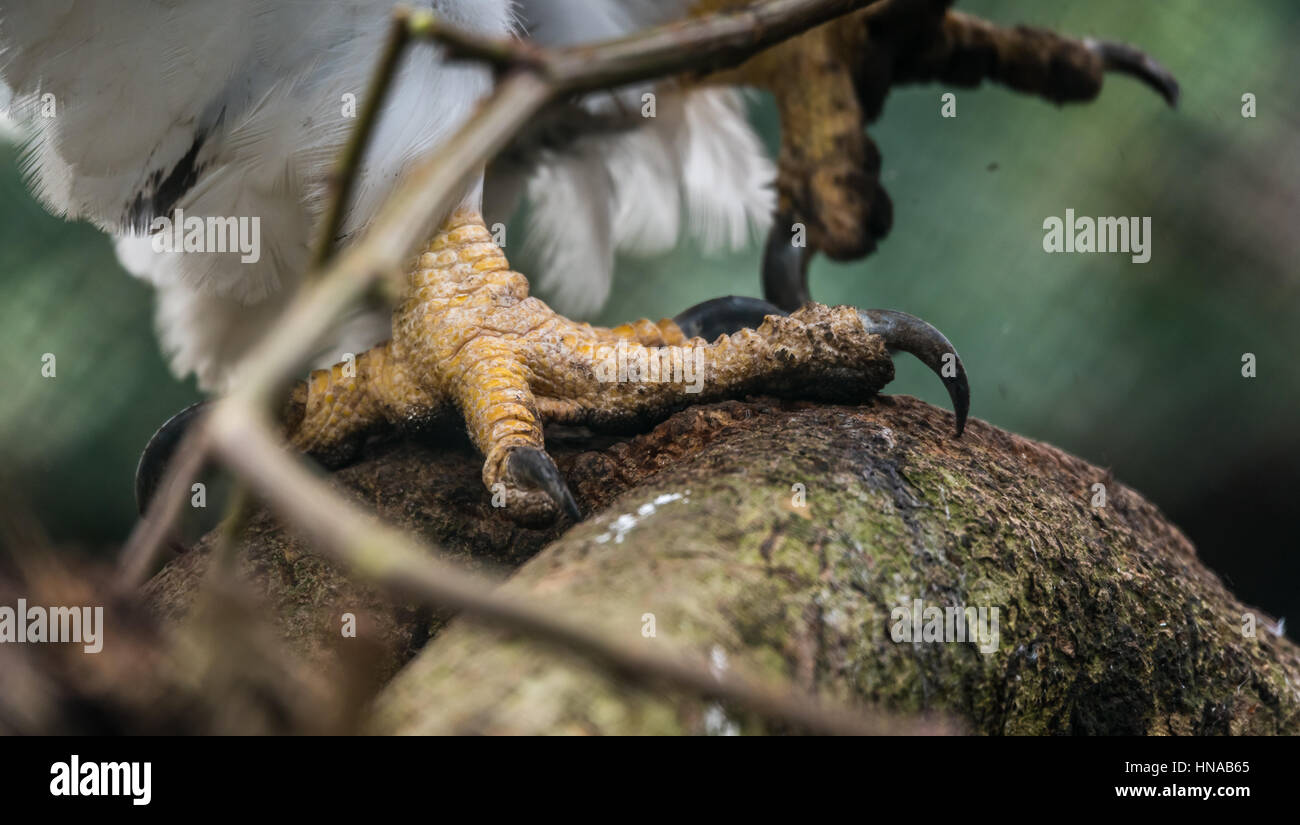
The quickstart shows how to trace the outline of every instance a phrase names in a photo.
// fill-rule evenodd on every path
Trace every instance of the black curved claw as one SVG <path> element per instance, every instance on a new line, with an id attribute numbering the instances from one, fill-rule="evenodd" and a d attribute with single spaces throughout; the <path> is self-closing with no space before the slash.
<path id="1" fill-rule="evenodd" d="M 143 515 L 155 495 L 166 468 L 189 427 L 210 402 L 200 401 L 185 408 L 168 419 L 152 436 L 141 453 L 135 476 L 135 495 L 138 514 Z"/>
<path id="2" fill-rule="evenodd" d="M 812 301 L 807 283 L 808 267 L 813 253 L 807 246 L 797 246 L 792 243 L 788 228 L 792 221 L 777 215 L 767 240 L 762 265 L 762 282 L 765 299 L 789 313 Z"/>
<path id="3" fill-rule="evenodd" d="M 959 438 L 963 432 L 969 410 L 970 390 L 964 366 L 952 345 L 940 331 L 921 319 L 906 313 L 889 310 L 858 310 L 858 314 L 868 332 L 880 335 L 889 349 L 907 352 L 918 358 L 941 378 L 950 396 L 956 417 L 956 434 Z"/>
<path id="4" fill-rule="evenodd" d="M 691 307 L 676 316 L 674 322 L 688 338 L 700 337 L 711 342 L 722 335 L 728 335 L 745 328 L 758 328 L 768 314 L 782 316 L 789 314 L 779 307 L 760 299 L 741 296 L 727 296 L 709 300 Z"/>
<path id="5" fill-rule="evenodd" d="M 1115 42 L 1088 38 L 1083 41 L 1085 47 L 1101 58 L 1106 71 L 1112 71 L 1133 77 L 1151 88 L 1161 95 L 1171 107 L 1176 107 L 1180 96 L 1180 88 L 1172 73 L 1148 55 L 1135 47 Z"/>
<path id="6" fill-rule="evenodd" d="M 581 521 L 582 515 L 562 475 L 548 454 L 543 450 L 531 447 L 519 447 L 511 451 L 507 461 L 507 470 L 512 479 L 544 493 L 574 521 Z"/>

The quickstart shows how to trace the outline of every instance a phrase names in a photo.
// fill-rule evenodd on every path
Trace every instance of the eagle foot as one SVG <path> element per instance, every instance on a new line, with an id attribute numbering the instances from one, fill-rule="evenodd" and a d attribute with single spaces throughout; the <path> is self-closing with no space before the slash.
<path id="1" fill-rule="evenodd" d="M 737 69 L 711 76 L 704 82 L 765 88 L 773 94 L 782 120 L 777 210 L 762 267 L 766 299 L 788 311 L 811 301 L 806 277 L 811 258 L 819 252 L 839 261 L 855 260 L 870 254 L 892 226 L 892 203 L 880 180 L 881 154 L 865 128 L 879 116 L 890 88 L 904 83 L 933 82 L 972 88 L 987 79 L 1059 103 L 1095 99 L 1108 72 L 1128 74 L 1153 89 L 1172 106 L 1179 100 L 1178 84 L 1168 70 L 1134 47 L 1101 40 L 1068 38 L 1044 29 L 1021 26 L 1007 28 L 949 9 L 953 0 L 882 0 L 855 13 L 822 26 L 764 52 Z M 696 13 L 745 6 L 750 0 L 701 0 Z"/>
<path id="2" fill-rule="evenodd" d="M 547 524 L 563 514 L 577 520 L 581 513 L 558 469 L 544 450 L 543 424 L 558 423 L 624 432 L 651 424 L 685 407 L 754 393 L 852 403 L 870 398 L 893 378 L 892 349 L 914 352 L 961 391 L 953 393 L 960 433 L 968 397 L 961 361 L 945 338 L 928 324 L 901 313 L 810 304 L 789 315 L 756 299 L 726 298 L 705 303 L 671 320 L 641 321 L 611 329 L 570 321 L 529 295 L 526 278 L 510 269 L 478 213 L 458 210 L 436 236 L 412 268 L 406 297 L 394 310 L 392 340 L 312 375 L 292 390 L 283 417 L 287 439 L 295 448 L 333 465 L 346 460 L 369 435 L 444 420 L 457 411 L 485 459 L 482 478 L 490 501 L 518 523 Z M 157 478 L 158 455 L 141 460 L 142 476 Z M 175 432 L 156 442 L 174 443 Z M 142 507 L 153 493 L 143 490 Z"/>

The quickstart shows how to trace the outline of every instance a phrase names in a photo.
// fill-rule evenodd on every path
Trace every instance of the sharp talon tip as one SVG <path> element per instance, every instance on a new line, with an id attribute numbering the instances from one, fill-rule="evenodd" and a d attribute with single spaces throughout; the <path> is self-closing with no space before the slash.
<path id="1" fill-rule="evenodd" d="M 135 495 L 138 514 L 143 516 L 156 493 L 167 466 L 191 424 L 208 405 L 210 401 L 200 401 L 181 410 L 160 426 L 147 443 L 139 458 L 135 475 Z"/>
<path id="2" fill-rule="evenodd" d="M 1176 108 L 1180 98 L 1180 86 L 1172 73 L 1157 61 L 1139 49 L 1125 44 L 1102 40 L 1089 39 L 1084 41 L 1086 47 L 1100 57 L 1106 70 L 1128 75 L 1142 82 L 1161 96 L 1171 108 Z"/>
<path id="3" fill-rule="evenodd" d="M 881 336 L 890 350 L 907 352 L 925 363 L 943 382 L 951 400 L 955 416 L 955 437 L 960 438 L 964 431 L 969 412 L 970 390 L 965 368 L 954 347 L 939 330 L 921 319 L 906 313 L 890 310 L 859 310 L 858 314 L 867 332 Z"/>
<path id="4" fill-rule="evenodd" d="M 964 391 L 960 406 L 956 396 L 950 387 L 950 396 L 953 400 L 955 409 L 955 433 L 954 437 L 958 439 L 962 437 L 968 419 L 969 405 L 969 390 L 968 386 L 964 386 Z"/>
<path id="5" fill-rule="evenodd" d="M 582 520 L 582 514 L 563 477 L 551 458 L 545 451 L 531 447 L 522 447 L 513 449 L 508 460 L 508 471 L 513 478 L 533 489 L 544 493 L 567 515 L 575 522 Z"/>

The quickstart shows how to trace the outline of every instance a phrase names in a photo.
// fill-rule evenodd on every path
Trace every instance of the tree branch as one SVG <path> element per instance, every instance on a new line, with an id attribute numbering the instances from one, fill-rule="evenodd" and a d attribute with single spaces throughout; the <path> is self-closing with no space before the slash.
<path id="1" fill-rule="evenodd" d="M 1300 652 L 1267 615 L 1236 600 L 1158 509 L 1097 466 L 974 420 L 962 440 L 948 438 L 948 413 L 910 398 L 882 396 L 867 405 L 841 406 L 757 399 L 689 408 L 642 435 L 615 440 L 559 430 L 547 442 L 588 518 L 575 527 L 520 530 L 504 524 L 479 494 L 480 462 L 471 443 L 456 433 L 379 445 L 325 482 L 361 509 L 479 568 L 513 571 L 497 596 L 560 608 L 563 616 L 634 649 L 650 648 L 810 693 L 899 710 L 948 712 L 970 731 L 989 734 L 1132 733 L 1294 733 L 1300 730 Z M 239 580 L 259 621 L 272 622 L 286 664 L 331 683 L 350 678 L 384 686 L 370 716 L 372 730 L 409 733 L 620 733 L 779 732 L 791 729 L 733 703 L 702 700 L 686 691 L 642 690 L 618 672 L 439 611 L 429 614 L 313 550 L 315 540 L 272 512 L 257 513 L 241 549 Z M 168 565 L 145 589 L 147 605 L 174 626 L 191 625 L 216 563 L 216 533 Z M 895 637 L 896 609 L 917 599 L 928 608 L 997 608 L 996 643 Z M 340 638 L 340 614 L 358 616 L 358 638 Z M 1092 503 L 1096 482 L 1107 485 L 1105 507 Z M 356 657 L 367 645 L 377 649 L 364 664 Z M 658 633 L 645 633 L 650 612 Z"/>

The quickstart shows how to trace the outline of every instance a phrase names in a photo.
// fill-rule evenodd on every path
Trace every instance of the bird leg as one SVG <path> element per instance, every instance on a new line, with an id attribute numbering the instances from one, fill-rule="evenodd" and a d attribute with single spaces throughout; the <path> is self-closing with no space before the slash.
<path id="1" fill-rule="evenodd" d="M 769 301 L 789 310 L 808 302 L 807 269 L 811 256 L 820 251 L 835 260 L 854 260 L 871 253 L 892 225 L 892 204 L 880 181 L 881 155 L 865 128 L 879 116 L 890 88 L 903 83 L 939 81 L 959 86 L 975 86 L 987 79 L 1059 103 L 1091 100 L 1100 92 L 1105 72 L 1127 73 L 1148 84 L 1173 106 L 1178 98 L 1178 85 L 1168 71 L 1135 48 L 1105 41 L 1071 39 L 1046 30 L 1022 26 L 1007 29 L 949 9 L 953 0 L 883 0 L 767 50 L 736 69 L 707 77 L 704 82 L 765 88 L 773 94 L 782 122 L 777 212 L 764 260 L 764 289 Z M 700 14 L 748 5 L 750 0 L 698 0 L 692 11 Z"/>
<path id="2" fill-rule="evenodd" d="M 847 402 L 865 400 L 893 379 L 888 349 L 931 350 L 929 361 L 954 363 L 964 389 L 966 378 L 950 345 L 932 328 L 909 316 L 811 304 L 788 316 L 763 303 L 719 305 L 682 316 L 691 331 L 722 323 L 737 330 L 712 341 L 689 336 L 676 321 L 643 321 L 609 330 L 569 321 L 529 294 L 525 276 L 511 270 L 478 213 L 457 211 L 425 250 L 410 273 L 407 296 L 393 313 L 393 339 L 351 360 L 314 373 L 293 391 L 284 417 L 289 441 L 298 449 L 330 460 L 345 457 L 365 435 L 395 427 L 426 424 L 458 411 L 484 458 L 483 482 L 517 522 L 547 522 L 563 511 L 577 519 L 577 507 L 544 446 L 543 423 L 554 422 L 617 430 L 652 422 L 688 405 L 756 393 Z M 960 406 L 958 431 L 966 411 Z"/>

